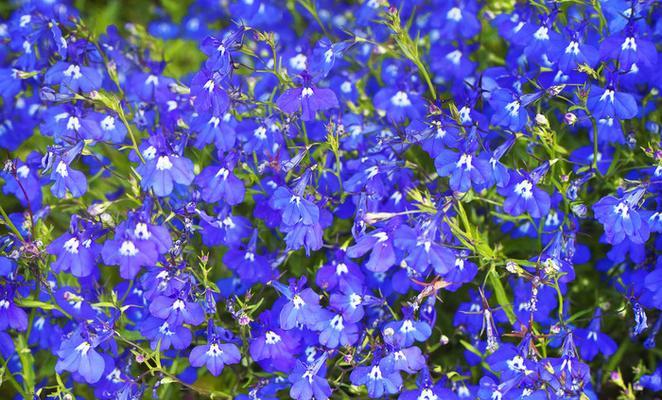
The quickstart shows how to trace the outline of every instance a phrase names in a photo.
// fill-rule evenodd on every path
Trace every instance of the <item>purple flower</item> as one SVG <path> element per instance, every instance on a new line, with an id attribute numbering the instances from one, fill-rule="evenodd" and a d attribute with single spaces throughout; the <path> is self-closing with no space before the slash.
<path id="1" fill-rule="evenodd" d="M 332 390 L 324 376 L 326 369 L 325 365 L 327 358 L 326 353 L 308 365 L 298 360 L 294 369 L 287 378 L 292 385 L 290 389 L 290 397 L 297 400 L 326 400 L 331 396 Z"/>
<path id="2" fill-rule="evenodd" d="M 193 348 L 189 356 L 189 360 L 192 367 L 200 367 L 205 365 L 209 371 L 213 376 L 217 376 L 221 374 L 225 365 L 239 363 L 241 359 L 241 355 L 237 346 L 231 343 L 220 343 L 216 338 L 206 344 L 197 346 Z"/>
<path id="3" fill-rule="evenodd" d="M 612 244 L 618 244 L 627 238 L 635 243 L 644 243 L 648 238 L 650 233 L 646 220 L 640 216 L 638 210 L 639 206 L 639 202 L 645 193 L 645 188 L 637 188 L 625 194 L 623 198 L 617 198 L 613 196 L 608 196 L 604 197 L 593 206 L 596 219 L 603 224 L 607 241 Z"/>
<path id="4" fill-rule="evenodd" d="M 63 341 L 57 353 L 59 357 L 55 367 L 57 372 L 67 371 L 79 373 L 87 383 L 93 384 L 99 381 L 104 371 L 104 359 L 95 349 L 96 345 L 93 340 L 83 338 L 76 329 L 71 337 Z"/>
<path id="5" fill-rule="evenodd" d="M 402 378 L 399 371 L 391 369 L 383 369 L 379 363 L 374 363 L 370 366 L 361 366 L 354 368 L 350 376 L 350 381 L 357 386 L 365 385 L 369 396 L 372 398 L 381 398 L 386 395 L 396 394 L 400 391 L 402 384 Z"/>
<path id="6" fill-rule="evenodd" d="M 282 93 L 276 101 L 277 107 L 282 111 L 288 114 L 292 114 L 301 111 L 301 120 L 306 121 L 314 120 L 317 112 L 337 107 L 339 106 L 337 98 L 332 89 L 317 87 L 312 81 L 312 79 L 308 74 L 302 74 L 303 80 L 303 86 L 289 89 Z"/>
<path id="7" fill-rule="evenodd" d="M 141 187 L 146 190 L 153 189 L 156 196 L 163 197 L 171 194 L 175 183 L 183 185 L 190 185 L 195 177 L 193 170 L 193 164 L 189 159 L 173 154 L 169 154 L 162 152 L 157 153 L 156 148 L 149 146 L 143 153 L 145 160 L 145 164 L 139 165 L 136 169 L 142 178 L 141 183 Z"/>
<path id="8" fill-rule="evenodd" d="M 157 296 L 149 305 L 149 310 L 151 314 L 166 321 L 172 326 L 179 326 L 183 323 L 187 323 L 195 326 L 201 324 L 204 320 L 204 312 L 199 303 L 189 301 L 183 296 L 172 297 L 162 296 Z"/>
<path id="9" fill-rule="evenodd" d="M 60 61 L 55 64 L 46 72 L 45 79 L 45 83 L 51 85 L 60 85 L 60 91 L 66 93 L 70 92 L 75 93 L 81 91 L 86 93 L 100 89 L 102 78 L 98 71 L 93 68 L 79 64 Z"/>
<path id="10" fill-rule="evenodd" d="M 101 254 L 105 263 L 109 265 L 119 265 L 120 269 L 120 277 L 127 279 L 133 279 L 138 273 L 141 267 L 151 266 L 155 265 L 158 260 L 158 254 L 157 249 L 154 243 L 150 241 L 137 239 L 129 231 L 124 231 L 111 240 L 107 240 L 104 244 Z"/>
<path id="11" fill-rule="evenodd" d="M 210 166 L 205 168 L 195 179 L 196 184 L 201 187 L 201 192 L 203 200 L 210 203 L 214 203 L 223 200 L 229 205 L 235 205 L 241 203 L 244 197 L 245 190 L 242 181 L 235 176 L 233 172 L 233 163 L 227 163 L 222 166 Z"/>
<path id="12" fill-rule="evenodd" d="M 537 186 L 539 178 L 534 174 L 511 172 L 508 186 L 500 191 L 506 197 L 503 204 L 504 211 L 513 216 L 517 216 L 527 212 L 534 218 L 540 218 L 544 216 L 549 212 L 551 201 L 549 194 Z"/>

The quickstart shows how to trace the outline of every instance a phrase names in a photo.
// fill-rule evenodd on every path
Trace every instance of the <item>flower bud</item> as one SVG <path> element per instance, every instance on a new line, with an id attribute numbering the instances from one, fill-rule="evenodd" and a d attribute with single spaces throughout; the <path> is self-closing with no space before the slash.
<path id="1" fill-rule="evenodd" d="M 564 115 L 564 119 L 565 123 L 571 126 L 575 124 L 577 121 L 577 116 L 573 113 L 569 112 Z"/>
<path id="2" fill-rule="evenodd" d="M 535 120 L 536 124 L 543 126 L 549 126 L 549 122 L 545 115 L 541 114 L 538 114 L 535 116 Z"/>

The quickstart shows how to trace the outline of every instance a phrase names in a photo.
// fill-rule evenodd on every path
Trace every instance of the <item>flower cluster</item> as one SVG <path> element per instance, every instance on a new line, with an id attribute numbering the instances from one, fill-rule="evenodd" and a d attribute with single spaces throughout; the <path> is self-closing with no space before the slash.
<path id="1" fill-rule="evenodd" d="M 649 0 L 601 0 L 592 2 L 439 0 L 337 2 L 329 0 L 262 0 L 163 2 L 181 13 L 158 10 L 145 27 L 132 23 L 93 30 L 68 0 L 32 0 L 19 3 L 0 25 L 0 146 L 3 150 L 0 253 L 0 380 L 16 398 L 172 399 L 189 392 L 213 398 L 322 400 L 332 398 L 467 399 L 632 399 L 662 390 L 662 365 L 655 339 L 662 325 L 662 157 L 660 97 L 662 75 L 657 47 L 662 36 L 662 9 Z"/>

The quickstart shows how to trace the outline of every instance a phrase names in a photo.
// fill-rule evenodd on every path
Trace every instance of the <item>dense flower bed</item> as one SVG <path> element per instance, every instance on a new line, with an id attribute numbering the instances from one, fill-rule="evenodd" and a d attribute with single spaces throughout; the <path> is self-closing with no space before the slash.
<path id="1" fill-rule="evenodd" d="M 269 0 L 165 2 L 168 11 L 146 7 L 147 27 L 129 20 L 106 28 L 68 2 L 39 0 L 14 5 L 0 24 L 0 146 L 3 150 L 0 261 L 0 370 L 3 398 L 116 399 L 159 398 L 313 399 L 342 398 L 457 399 L 652 399 L 662 388 L 662 352 L 655 342 L 662 323 L 662 160 L 659 92 L 662 82 L 657 46 L 662 35 L 662 13 L 655 1 L 541 1 L 411 0 L 400 2 L 370 0 L 349 4 L 327 0 Z"/>

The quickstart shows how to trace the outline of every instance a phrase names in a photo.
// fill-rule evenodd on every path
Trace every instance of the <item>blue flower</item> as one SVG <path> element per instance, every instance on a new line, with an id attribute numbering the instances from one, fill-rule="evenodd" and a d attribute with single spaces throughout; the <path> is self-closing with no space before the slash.
<path id="1" fill-rule="evenodd" d="M 209 371 L 213 376 L 217 376 L 221 374 L 225 365 L 239 363 L 241 359 L 241 355 L 237 345 L 230 343 L 221 343 L 215 338 L 206 344 L 197 346 L 192 349 L 189 358 L 191 366 L 198 367 L 205 365 Z"/>
<path id="2" fill-rule="evenodd" d="M 244 197 L 245 190 L 242 181 L 233 174 L 233 163 L 229 162 L 221 166 L 211 166 L 207 167 L 195 178 L 195 182 L 201 189 L 202 199 L 207 202 L 214 203 L 223 200 L 229 205 L 235 205 L 241 203 Z"/>
<path id="3" fill-rule="evenodd" d="M 479 188 L 486 184 L 489 180 L 491 174 L 491 170 L 487 161 L 482 158 L 475 156 L 473 145 L 465 145 L 461 151 L 457 152 L 450 150 L 441 150 L 435 159 L 435 166 L 440 176 L 450 176 L 449 185 L 454 191 L 465 192 L 469 191 L 472 187 Z"/>
<path id="4" fill-rule="evenodd" d="M 326 370 L 325 364 L 327 359 L 326 353 L 308 365 L 298 360 L 293 370 L 288 376 L 288 380 L 292 385 L 289 393 L 292 398 L 298 400 L 326 400 L 331 396 L 332 392 L 330 385 L 324 377 Z"/>
<path id="5" fill-rule="evenodd" d="M 503 204 L 504 211 L 513 216 L 517 216 L 527 212 L 534 218 L 540 218 L 546 215 L 549 211 L 551 204 L 551 199 L 548 193 L 537 186 L 540 176 L 520 171 L 521 172 L 511 172 L 508 186 L 499 191 L 506 197 Z"/>
<path id="6" fill-rule="evenodd" d="M 335 108 L 339 106 L 337 98 L 333 90 L 326 88 L 317 87 L 313 82 L 310 76 L 305 73 L 302 75 L 303 81 L 303 85 L 299 87 L 289 89 L 282 93 L 276 101 L 277 107 L 285 113 L 290 114 L 301 112 L 301 120 L 308 121 L 314 120 L 317 112 Z"/>
<path id="7" fill-rule="evenodd" d="M 145 159 L 145 163 L 138 166 L 136 170 L 142 176 L 141 187 L 146 190 L 153 189 L 156 196 L 163 197 L 171 194 L 175 183 L 183 185 L 190 185 L 195 177 L 193 170 L 193 164 L 190 159 L 173 154 L 169 154 L 165 152 L 158 152 L 154 147 L 150 146 L 142 152 Z"/>
<path id="8" fill-rule="evenodd" d="M 98 71 L 94 68 L 74 63 L 60 61 L 53 65 L 45 74 L 45 83 L 51 85 L 60 85 L 60 91 L 64 93 L 75 93 L 81 91 L 85 93 L 100 89 L 102 78 Z"/>
<path id="9" fill-rule="evenodd" d="M 199 303 L 189 301 L 186 297 L 181 295 L 176 297 L 158 296 L 153 299 L 149 305 L 149 311 L 154 316 L 167 321 L 172 326 L 179 326 L 183 323 L 187 323 L 193 325 L 200 325 L 204 320 L 204 312 Z"/>
<path id="10" fill-rule="evenodd" d="M 350 376 L 350 380 L 352 384 L 358 386 L 365 385 L 369 396 L 372 398 L 381 398 L 386 395 L 396 394 L 400 391 L 402 384 L 402 378 L 398 370 L 387 369 L 383 369 L 379 363 L 373 362 L 372 366 L 361 366 L 354 368 Z"/>
<path id="11" fill-rule="evenodd" d="M 631 94 L 618 91 L 612 85 L 602 88 L 592 85 L 586 104 L 593 117 L 597 119 L 604 118 L 630 119 L 635 117 L 639 112 L 636 100 Z"/>
<path id="12" fill-rule="evenodd" d="M 69 338 L 63 341 L 57 353 L 59 358 L 54 369 L 59 373 L 66 371 L 79 373 L 87 383 L 94 384 L 100 380 L 104 371 L 104 359 L 94 348 L 98 345 L 92 340 L 83 338 L 78 331 L 74 331 L 73 335 Z"/>
<path id="13" fill-rule="evenodd" d="M 183 326 L 172 326 L 166 321 L 158 318 L 150 317 L 140 323 L 140 331 L 143 336 L 150 340 L 150 345 L 153 350 L 157 350 L 157 346 L 161 350 L 166 350 L 172 347 L 178 350 L 182 350 L 188 347 L 192 340 L 192 336 L 190 330 Z"/>
<path id="14" fill-rule="evenodd" d="M 318 323 L 317 322 L 316 330 L 320 331 L 319 336 L 319 343 L 331 349 L 341 346 L 345 347 L 353 345 L 359 339 L 359 325 L 346 320 L 343 318 L 343 314 L 338 314 L 330 312 L 322 314 L 324 315 Z"/>
<path id="15" fill-rule="evenodd" d="M 399 123 L 403 122 L 407 119 L 412 120 L 420 119 L 423 115 L 425 111 L 425 104 L 420 95 L 414 92 L 403 89 L 393 88 L 382 88 L 374 97 L 373 102 L 376 109 L 384 112 L 387 119 Z"/>
<path id="16" fill-rule="evenodd" d="M 120 276 L 126 279 L 133 279 L 138 273 L 141 267 L 146 267 L 155 265 L 158 260 L 158 254 L 156 246 L 153 242 L 136 238 L 132 232 L 127 231 L 117 233 L 114 239 L 105 241 L 101 254 L 105 263 L 109 265 L 119 265 L 120 269 Z"/>
<path id="17" fill-rule="evenodd" d="M 58 256 L 52 266 L 54 272 L 59 272 L 61 271 L 70 272 L 77 277 L 85 277 L 90 275 L 95 270 L 96 260 L 101 250 L 99 245 L 94 242 L 94 237 L 92 232 L 87 230 L 83 232 L 66 233 L 56 239 L 47 246 L 47 253 Z"/>
<path id="18" fill-rule="evenodd" d="M 600 331 L 601 313 L 600 308 L 596 308 L 593 318 L 588 328 L 577 328 L 574 332 L 574 339 L 581 356 L 584 361 L 592 361 L 599 352 L 606 358 L 610 357 L 616 351 L 618 347 L 614 340 L 604 333 Z"/>
<path id="19" fill-rule="evenodd" d="M 8 328 L 16 329 L 18 331 L 25 331 L 28 326 L 28 316 L 24 310 L 16 305 L 13 298 L 13 290 L 11 290 L 6 287 L 1 287 L 0 290 L 2 294 L 0 297 L 0 331 L 3 331 Z"/>
<path id="20" fill-rule="evenodd" d="M 491 119 L 491 124 L 501 126 L 516 132 L 520 131 L 525 127 L 529 120 L 529 116 L 522 99 L 516 94 L 504 89 L 499 89 L 491 92 L 490 102 L 495 111 Z"/>
<path id="21" fill-rule="evenodd" d="M 278 291 L 286 297 L 288 301 L 282 306 L 279 319 L 281 329 L 289 330 L 301 325 L 311 328 L 314 328 L 321 316 L 322 309 L 319 304 L 319 297 L 311 288 L 301 288 L 305 283 L 305 277 L 299 283 L 291 282 L 289 287 L 275 281 L 271 283 Z"/>
<path id="22" fill-rule="evenodd" d="M 639 202 L 645 193 L 645 188 L 637 188 L 626 193 L 624 197 L 619 199 L 613 196 L 608 196 L 604 197 L 593 206 L 596 219 L 603 224 L 607 241 L 612 244 L 618 244 L 627 238 L 635 243 L 644 243 L 648 238 L 650 233 L 647 222 L 638 212 Z"/>

